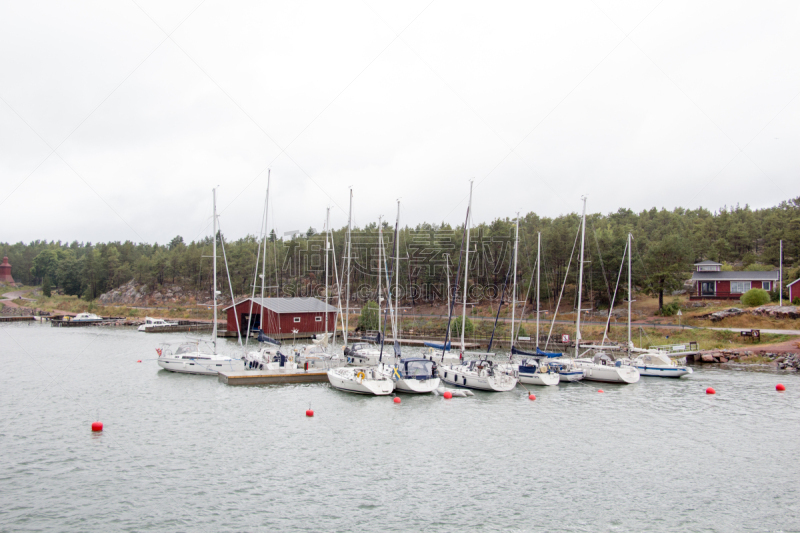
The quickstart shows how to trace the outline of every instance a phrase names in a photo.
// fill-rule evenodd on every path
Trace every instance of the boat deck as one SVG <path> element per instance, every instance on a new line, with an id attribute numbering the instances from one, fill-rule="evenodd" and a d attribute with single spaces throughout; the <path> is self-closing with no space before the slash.
<path id="1" fill-rule="evenodd" d="M 218 382 L 230 385 L 259 385 L 282 384 L 309 383 L 328 382 L 327 371 L 314 370 L 310 371 L 299 370 L 298 372 L 292 373 L 271 373 L 259 371 L 229 372 L 219 372 L 218 377 Z"/>

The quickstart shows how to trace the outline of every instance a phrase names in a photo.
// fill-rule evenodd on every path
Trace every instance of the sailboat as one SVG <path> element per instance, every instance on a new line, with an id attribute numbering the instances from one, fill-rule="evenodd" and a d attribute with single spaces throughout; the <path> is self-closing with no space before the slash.
<path id="1" fill-rule="evenodd" d="M 214 314 L 213 318 L 212 339 L 213 346 L 210 350 L 207 341 L 193 340 L 180 343 L 174 350 L 172 344 L 164 343 L 156 350 L 158 354 L 158 365 L 162 368 L 171 372 L 195 374 L 216 375 L 221 371 L 243 371 L 245 367 L 243 359 L 226 356 L 217 353 L 217 298 L 219 294 L 217 290 L 217 253 L 216 248 L 217 232 L 216 189 L 212 189 L 213 201 L 213 237 L 212 241 L 213 271 L 213 306 Z"/>
<path id="2" fill-rule="evenodd" d="M 537 355 L 523 357 L 521 361 L 512 365 L 518 376 L 519 381 L 524 384 L 544 386 L 551 386 L 558 385 L 560 381 L 560 376 L 557 370 L 540 361 L 547 355 Z M 517 277 L 517 261 L 519 242 L 519 214 L 518 212 L 515 227 L 515 242 L 513 268 L 512 305 L 511 338 L 511 355 L 518 353 L 525 355 L 531 355 L 520 351 L 515 351 L 514 343 L 515 339 L 514 327 L 515 323 Z M 537 251 L 537 331 L 536 335 L 537 353 L 539 340 L 538 336 L 539 304 L 539 280 L 541 237 L 539 232 Z"/>
<path id="3" fill-rule="evenodd" d="M 459 364 L 446 365 L 440 364 L 437 369 L 440 378 L 445 383 L 459 387 L 495 392 L 506 392 L 512 390 L 516 387 L 518 380 L 513 369 L 510 365 L 498 364 L 490 359 L 494 354 L 488 353 L 471 353 L 478 359 L 470 360 L 464 360 Z M 464 289 L 462 305 L 461 338 L 462 357 L 464 354 L 464 340 L 466 320 L 467 290 L 468 285 L 467 280 L 473 184 L 471 179 L 469 201 L 464 230 L 466 237 L 462 239 L 462 250 L 466 243 Z M 450 328 L 455 300 L 454 296 L 451 301 L 445 342 L 445 346 L 449 338 Z M 458 287 L 461 270 L 461 252 L 460 255 L 455 287 Z M 445 350 L 443 348 L 441 361 L 444 363 Z"/>
<path id="4" fill-rule="evenodd" d="M 451 341 L 447 340 L 443 343 L 428 341 L 423 343 L 426 348 L 422 353 L 423 358 L 432 362 L 438 360 L 443 364 L 458 364 L 462 361 L 461 353 L 451 353 Z M 445 254 L 446 289 L 448 298 L 447 304 L 449 309 L 451 305 L 451 297 L 455 291 L 451 291 L 449 272 L 449 255 Z M 446 337 L 449 339 L 451 335 L 449 326 Z M 438 356 L 438 352 L 442 352 L 442 356 Z"/>
<path id="5" fill-rule="evenodd" d="M 345 392 L 373 395 L 388 395 L 394 391 L 394 383 L 385 370 L 380 366 L 344 366 L 328 370 L 327 377 L 332 387 Z M 352 217 L 352 189 L 350 199 L 350 211 Z M 347 273 L 348 295 L 349 293 L 349 269 Z M 381 363 L 380 354 L 376 363 Z M 349 261 L 349 246 L 348 248 L 348 263 Z M 380 283 L 380 269 L 378 277 Z M 353 358 L 352 354 L 347 358 Z"/>
<path id="6" fill-rule="evenodd" d="M 584 371 L 586 380 L 613 383 L 635 383 L 639 381 L 640 375 L 637 369 L 631 366 L 623 365 L 621 360 L 614 362 L 605 353 L 599 352 L 591 359 L 579 357 L 579 353 L 581 341 L 580 323 L 581 315 L 584 254 L 584 249 L 586 218 L 586 197 L 583 197 L 583 207 L 581 227 L 581 247 L 578 286 L 578 302 L 576 324 L 575 353 L 575 364 Z"/>

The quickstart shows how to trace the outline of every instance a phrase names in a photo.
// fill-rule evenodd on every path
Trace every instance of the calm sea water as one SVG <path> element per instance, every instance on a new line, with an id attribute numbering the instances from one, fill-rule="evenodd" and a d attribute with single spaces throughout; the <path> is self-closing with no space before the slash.
<path id="1" fill-rule="evenodd" d="M 705 368 L 680 381 L 645 378 L 636 385 L 620 386 L 583 383 L 535 389 L 537 401 L 529 401 L 524 390 L 448 400 L 431 396 L 403 396 L 399 406 L 389 398 L 362 397 L 334 391 L 326 384 L 229 388 L 211 377 L 172 374 L 157 368 L 154 347 L 162 340 L 179 340 L 179 335 L 151 335 L 129 330 L 105 328 L 63 329 L 37 325 L 0 325 L 0 529 L 4 531 L 271 531 L 800 531 L 800 379 L 795 375 Z M 106 424 L 101 435 L 89 431 L 94 419 Z M 778 381 L 787 385 L 787 393 L 774 392 Z M 303 416 L 309 405 L 317 412 L 313 419 Z M 715 397 L 703 393 L 709 385 L 718 391 Z"/>

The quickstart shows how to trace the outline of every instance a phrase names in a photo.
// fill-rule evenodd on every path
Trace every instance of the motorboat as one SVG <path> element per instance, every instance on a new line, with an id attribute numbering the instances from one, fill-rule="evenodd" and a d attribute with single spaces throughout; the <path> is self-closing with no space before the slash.
<path id="1" fill-rule="evenodd" d="M 610 383 L 623 383 L 630 384 L 638 382 L 640 378 L 640 373 L 635 367 L 623 364 L 623 361 L 619 360 L 615 361 L 606 354 L 598 351 L 592 359 L 586 358 L 575 359 L 575 364 L 585 372 L 585 380 Z"/>
<path id="2" fill-rule="evenodd" d="M 418 357 L 412 357 L 408 358 L 402 358 L 398 364 L 391 366 L 392 378 L 395 382 L 395 390 L 398 392 L 411 393 L 430 393 L 439 388 L 441 381 L 436 373 L 435 364 L 429 360 Z"/>
<path id="3" fill-rule="evenodd" d="M 519 363 L 514 365 L 517 372 L 520 383 L 524 384 L 546 386 L 558 385 L 560 381 L 560 375 L 558 371 L 555 367 L 551 367 L 546 361 L 536 358 L 522 359 Z"/>
<path id="4" fill-rule="evenodd" d="M 148 317 L 145 318 L 145 323 L 138 327 L 138 331 L 158 330 L 159 328 L 163 328 L 173 326 L 179 326 L 178 322 L 169 322 L 162 319 L 159 319 Z"/>
<path id="5" fill-rule="evenodd" d="M 295 350 L 295 360 L 299 367 L 306 370 L 311 369 L 327 369 L 340 367 L 345 365 L 346 359 L 340 355 L 329 351 L 322 345 L 307 345 Z"/>
<path id="6" fill-rule="evenodd" d="M 630 363 L 642 376 L 679 378 L 685 375 L 692 374 L 694 369 L 685 365 L 679 365 L 664 352 L 650 351 L 636 356 Z"/>
<path id="7" fill-rule="evenodd" d="M 70 320 L 73 322 L 100 322 L 104 320 L 103 318 L 93 313 L 84 312 L 78 314 Z"/>
<path id="8" fill-rule="evenodd" d="M 207 375 L 217 375 L 219 371 L 236 372 L 245 371 L 245 361 L 240 358 L 234 358 L 215 353 L 212 349 L 206 347 L 204 341 L 186 341 L 173 348 L 173 344 L 163 343 L 156 350 L 158 354 L 158 365 L 162 368 L 171 372 Z"/>
<path id="9" fill-rule="evenodd" d="M 438 375 L 445 384 L 466 388 L 495 392 L 507 392 L 513 390 L 519 381 L 511 365 L 503 364 L 498 364 L 487 358 L 482 358 L 477 360 L 465 361 L 461 364 L 448 366 L 442 365 L 438 367 Z"/>
<path id="10" fill-rule="evenodd" d="M 332 387 L 342 391 L 361 394 L 381 396 L 390 394 L 394 391 L 395 383 L 383 368 L 373 367 L 341 367 L 329 369 L 327 373 L 329 381 Z"/>

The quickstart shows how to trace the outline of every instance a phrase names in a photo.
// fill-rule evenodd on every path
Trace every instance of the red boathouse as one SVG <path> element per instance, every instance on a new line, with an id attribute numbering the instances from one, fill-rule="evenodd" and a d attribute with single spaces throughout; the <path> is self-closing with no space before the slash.
<path id="1" fill-rule="evenodd" d="M 227 331 L 234 331 L 239 330 L 241 334 L 246 334 L 249 322 L 253 328 L 260 328 L 265 334 L 282 338 L 322 333 L 326 331 L 326 319 L 328 332 L 333 332 L 335 326 L 336 314 L 337 309 L 316 298 L 301 298 L 248 298 L 224 309 L 227 314 Z"/>
<path id="2" fill-rule="evenodd" d="M 796 298 L 800 298 L 800 279 L 798 279 L 787 285 L 788 292 L 789 302 L 793 302 Z"/>
<path id="3" fill-rule="evenodd" d="M 694 287 L 690 300 L 713 299 L 739 299 L 742 294 L 753 288 L 763 289 L 769 291 L 776 289 L 779 281 L 779 271 L 722 271 L 720 263 L 707 260 L 695 264 L 695 270 L 692 277 Z"/>

